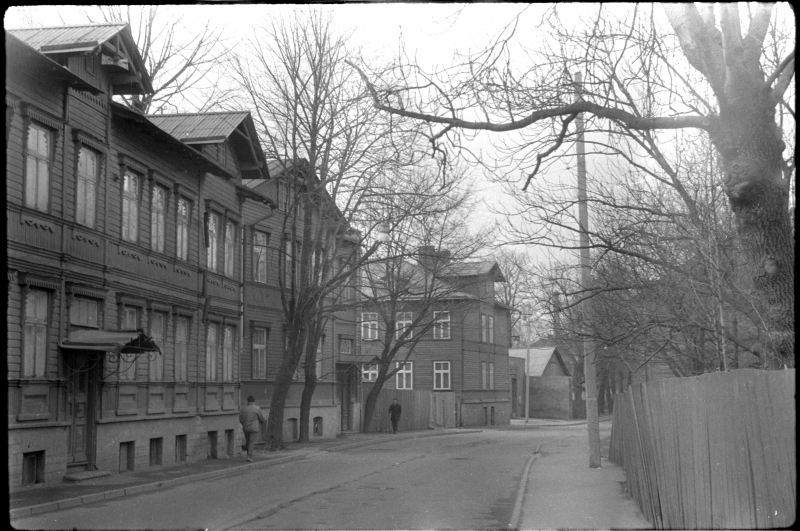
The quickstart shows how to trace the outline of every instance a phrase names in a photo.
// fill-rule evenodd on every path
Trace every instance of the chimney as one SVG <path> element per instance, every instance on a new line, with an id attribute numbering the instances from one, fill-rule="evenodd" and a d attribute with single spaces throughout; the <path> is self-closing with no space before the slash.
<path id="1" fill-rule="evenodd" d="M 418 262 L 427 270 L 432 271 L 449 261 L 450 257 L 450 251 L 445 249 L 438 250 L 433 246 L 420 246 L 418 249 Z"/>

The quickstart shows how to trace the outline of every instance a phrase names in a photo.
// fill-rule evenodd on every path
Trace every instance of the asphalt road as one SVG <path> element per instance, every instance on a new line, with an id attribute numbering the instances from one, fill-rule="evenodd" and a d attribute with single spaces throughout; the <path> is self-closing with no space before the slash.
<path id="1" fill-rule="evenodd" d="M 544 428 L 535 430 L 498 431 L 394 441 L 343 451 L 319 454 L 304 460 L 249 471 L 237 476 L 220 478 L 39 515 L 15 521 L 16 529 L 424 529 L 457 529 L 508 528 L 519 513 L 521 482 L 538 446 L 565 436 L 575 430 Z"/>

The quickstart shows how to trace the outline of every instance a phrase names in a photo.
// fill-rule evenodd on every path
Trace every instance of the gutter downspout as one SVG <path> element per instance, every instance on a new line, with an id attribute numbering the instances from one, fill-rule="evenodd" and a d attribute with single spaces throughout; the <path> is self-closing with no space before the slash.
<path id="1" fill-rule="evenodd" d="M 457 416 L 457 420 L 456 424 L 458 428 L 463 428 L 463 397 L 465 385 L 464 378 L 465 355 L 464 350 L 464 324 L 462 318 L 462 325 L 460 335 L 461 370 L 461 375 L 460 390 L 458 402 Z"/>

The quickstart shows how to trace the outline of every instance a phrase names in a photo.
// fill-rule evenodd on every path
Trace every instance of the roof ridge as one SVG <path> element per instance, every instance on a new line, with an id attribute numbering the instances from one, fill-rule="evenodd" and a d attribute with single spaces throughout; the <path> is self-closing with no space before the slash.
<path id="1" fill-rule="evenodd" d="M 188 113 L 190 112 L 182 113 L 170 113 L 166 114 L 160 113 L 146 114 L 147 117 L 165 117 L 192 116 L 214 115 L 227 114 L 246 114 L 251 112 L 248 110 L 242 110 L 238 111 L 212 111 L 206 112 Z"/>
<path id="2" fill-rule="evenodd" d="M 84 27 L 113 26 L 126 26 L 130 24 L 124 22 L 104 22 L 100 23 L 67 24 L 54 26 L 34 26 L 11 28 L 5 28 L 6 31 L 29 30 L 58 29 Z"/>

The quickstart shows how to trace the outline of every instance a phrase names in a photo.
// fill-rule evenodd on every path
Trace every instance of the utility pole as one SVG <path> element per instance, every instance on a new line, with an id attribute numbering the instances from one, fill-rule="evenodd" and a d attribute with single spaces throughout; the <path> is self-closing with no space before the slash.
<path id="1" fill-rule="evenodd" d="M 530 392 L 529 388 L 530 384 L 530 376 L 529 372 L 530 362 L 530 350 L 531 346 L 530 335 L 530 322 L 527 322 L 526 333 L 527 345 L 526 360 L 526 364 L 524 373 L 525 375 L 525 423 L 528 424 L 529 422 L 529 406 Z"/>
<path id="2" fill-rule="evenodd" d="M 588 229 L 589 231 L 584 133 L 584 123 L 582 112 L 576 116 L 577 138 L 576 148 L 577 156 L 577 171 L 581 258 L 581 281 L 584 297 L 582 305 L 585 326 L 584 353 L 584 371 L 586 390 L 586 408 L 589 450 L 589 468 L 601 468 L 601 462 L 596 377 L 595 354 L 595 345 L 588 320 L 592 315 L 592 306 L 591 291 L 592 284 Z M 582 101 L 582 77 L 580 72 L 576 72 L 574 78 L 576 86 L 576 101 Z"/>

